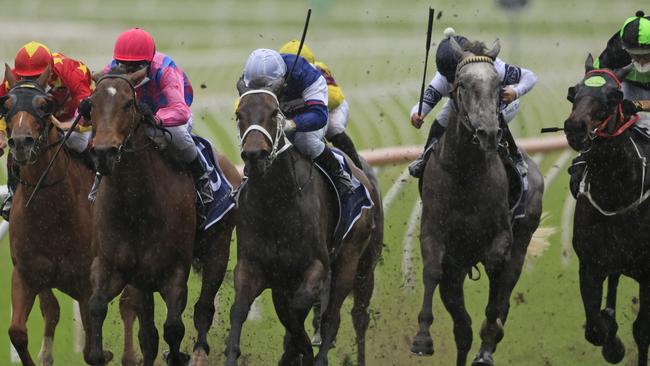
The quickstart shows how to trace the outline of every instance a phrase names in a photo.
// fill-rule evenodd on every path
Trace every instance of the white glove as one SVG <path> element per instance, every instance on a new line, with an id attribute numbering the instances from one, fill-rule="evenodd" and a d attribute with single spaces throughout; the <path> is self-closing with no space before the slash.
<path id="1" fill-rule="evenodd" d="M 296 123 L 292 120 L 286 120 L 283 128 L 285 133 L 288 133 L 295 132 L 296 128 Z"/>

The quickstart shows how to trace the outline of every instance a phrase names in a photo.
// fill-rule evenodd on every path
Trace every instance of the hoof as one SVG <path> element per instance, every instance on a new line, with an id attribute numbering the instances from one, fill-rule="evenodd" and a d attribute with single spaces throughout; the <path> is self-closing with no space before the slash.
<path id="1" fill-rule="evenodd" d="M 202 348 L 197 348 L 192 355 L 189 365 L 190 366 L 209 366 L 209 361 L 208 356 L 204 349 Z"/>
<path id="2" fill-rule="evenodd" d="M 110 351 L 105 351 L 103 352 L 105 363 L 107 364 L 111 361 L 113 360 L 114 356 L 112 352 Z"/>
<path id="3" fill-rule="evenodd" d="M 625 348 L 623 343 L 619 337 L 615 337 L 614 342 L 609 342 L 603 345 L 602 350 L 602 354 L 604 358 L 608 363 L 615 364 L 621 362 L 624 357 L 625 353 Z"/>
<path id="4" fill-rule="evenodd" d="M 494 366 L 494 362 L 491 354 L 489 353 L 479 353 L 477 355 L 472 363 L 472 366 Z"/>
<path id="5" fill-rule="evenodd" d="M 419 332 L 414 339 L 411 348 L 411 352 L 419 356 L 430 356 L 434 354 L 433 341 L 429 333 L 423 333 Z"/>
<path id="6" fill-rule="evenodd" d="M 189 365 L 190 357 L 187 353 L 179 352 L 179 360 L 177 361 L 173 360 L 170 356 L 170 352 L 167 350 L 163 352 L 163 358 L 168 366 L 187 366 Z"/>
<path id="7" fill-rule="evenodd" d="M 322 339 L 320 333 L 321 332 L 317 332 L 312 336 L 311 341 L 312 346 L 316 347 L 320 347 L 322 344 Z"/>

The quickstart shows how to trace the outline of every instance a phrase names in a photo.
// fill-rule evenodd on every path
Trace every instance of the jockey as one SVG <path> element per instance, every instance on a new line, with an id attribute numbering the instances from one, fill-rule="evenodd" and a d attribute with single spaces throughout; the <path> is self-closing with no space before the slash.
<path id="1" fill-rule="evenodd" d="M 37 80 L 46 70 L 49 65 L 51 72 L 46 91 L 53 98 L 56 107 L 50 121 L 61 129 L 65 130 L 69 129 L 77 115 L 77 109 L 81 101 L 90 96 L 94 85 L 88 68 L 80 61 L 70 58 L 59 52 L 51 53 L 48 47 L 40 43 L 32 41 L 20 48 L 16 55 L 12 72 L 16 80 Z M 66 142 L 67 147 L 80 153 L 86 150 L 91 137 L 91 127 L 87 125 L 83 117 Z M 7 219 L 18 178 L 10 158 L 8 158 L 8 195 L 2 209 L 2 216 Z M 7 133 L 7 125 L 5 119 L 0 117 L 0 149 L 4 149 L 6 145 Z M 5 80 L 0 87 L 0 96 L 6 95 L 9 91 L 9 82 Z"/>
<path id="2" fill-rule="evenodd" d="M 199 211 L 201 218 L 205 218 L 206 211 L 214 200 L 208 176 L 202 163 L 196 146 L 190 133 L 192 128 L 192 113 L 190 108 L 193 98 L 193 89 L 187 76 L 171 57 L 161 52 L 156 51 L 154 40 L 149 33 L 139 28 L 133 28 L 125 31 L 119 35 L 115 43 L 113 60 L 104 68 L 103 73 L 107 73 L 114 67 L 120 66 L 125 68 L 127 73 L 132 73 L 143 68 L 148 68 L 147 77 L 136 86 L 136 95 L 139 103 L 146 105 L 153 115 L 153 119 L 170 133 L 171 137 L 168 147 L 179 160 L 188 164 L 199 198 Z M 145 125 L 145 132 L 151 139 L 159 137 L 155 128 Z"/>
<path id="3" fill-rule="evenodd" d="M 643 11 L 638 11 L 635 16 L 625 20 L 621 28 L 608 40 L 606 48 L 594 62 L 593 66 L 597 69 L 605 68 L 612 69 L 619 69 L 632 64 L 631 70 L 621 81 L 625 103 L 630 103 L 637 112 L 650 112 L 650 17 L 646 16 Z M 571 192 L 576 199 L 586 165 L 585 157 L 581 154 L 574 159 L 572 164 L 569 168 Z M 650 128 L 650 113 L 639 113 L 640 120 L 636 123 Z"/>
<path id="4" fill-rule="evenodd" d="M 286 76 L 296 61 L 296 56 L 291 54 L 282 54 L 270 49 L 257 49 L 252 52 L 246 62 L 242 76 L 244 84 L 249 87 L 252 80 L 264 78 L 271 80 L 276 80 L 287 77 L 286 84 L 279 99 L 293 101 L 300 98 L 305 105 L 296 112 L 290 111 L 286 114 L 288 125 L 287 132 L 292 132 L 290 138 L 292 142 L 301 153 L 312 159 L 327 171 L 333 179 L 343 202 L 352 193 L 353 188 L 350 176 L 341 166 L 331 150 L 326 145 L 323 141 L 327 126 L 328 114 L 327 106 L 328 100 L 326 80 L 315 67 L 302 57 L 298 57 L 297 63 L 291 75 Z"/>
<path id="5" fill-rule="evenodd" d="M 515 116 L 519 108 L 519 99 L 533 88 L 537 81 L 537 76 L 530 70 L 513 65 L 507 64 L 499 58 L 495 58 L 494 65 L 501 80 L 502 88 L 501 92 L 500 115 L 501 127 L 504 133 L 504 138 L 508 144 L 509 153 L 517 169 L 522 176 L 527 173 L 527 166 L 507 125 Z M 420 128 L 425 117 L 443 97 L 449 97 L 454 87 L 456 68 L 459 60 L 455 59 L 449 39 L 453 36 L 456 41 L 463 47 L 469 44 L 469 40 L 463 36 L 455 35 L 455 31 L 451 28 L 447 28 L 444 32 L 445 37 L 438 46 L 436 53 L 436 63 L 437 71 L 424 94 L 422 109 L 422 115 L 418 114 L 419 103 L 413 106 L 410 113 L 411 124 L 416 128 Z M 447 128 L 449 112 L 453 105 L 448 100 L 436 117 L 430 129 L 424 151 L 420 157 L 409 165 L 409 172 L 414 177 L 421 178 L 428 157 L 434 145 L 443 134 Z"/>
<path id="6" fill-rule="evenodd" d="M 361 168 L 360 158 L 352 141 L 345 131 L 348 123 L 349 113 L 349 105 L 343 93 L 341 88 L 336 82 L 329 67 L 324 62 L 316 61 L 312 50 L 304 43 L 301 52 L 301 56 L 318 69 L 325 79 L 327 83 L 328 93 L 328 118 L 326 135 L 326 139 L 331 142 L 334 146 L 346 153 L 351 159 L 357 167 Z M 282 54 L 297 54 L 300 42 L 297 40 L 292 40 L 283 45 L 279 51 Z M 297 105 L 304 106 L 301 99 Z"/>

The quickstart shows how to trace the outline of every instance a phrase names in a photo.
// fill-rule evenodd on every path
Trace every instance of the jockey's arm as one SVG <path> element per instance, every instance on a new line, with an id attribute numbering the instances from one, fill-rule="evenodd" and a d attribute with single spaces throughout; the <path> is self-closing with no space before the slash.
<path id="1" fill-rule="evenodd" d="M 184 98 L 184 87 L 182 74 L 173 72 L 172 68 L 165 68 L 160 80 L 161 94 L 165 97 L 167 104 L 159 108 L 155 113 L 155 117 L 164 127 L 171 127 L 183 125 L 187 123 L 191 117 L 191 111 Z"/>
<path id="2" fill-rule="evenodd" d="M 422 114 L 418 114 L 419 106 L 419 102 L 413 106 L 410 112 L 410 119 L 413 126 L 417 128 L 420 128 L 424 119 L 444 96 L 449 96 L 452 86 L 443 75 L 438 72 L 437 71 L 432 80 L 425 90 L 422 103 Z"/>
<path id="3" fill-rule="evenodd" d="M 497 58 L 494 63 L 496 69 L 502 82 L 505 86 L 502 92 L 502 100 L 507 104 L 521 97 L 530 91 L 536 84 L 538 80 L 537 76 L 531 70 L 513 65 L 507 64 L 501 59 Z"/>
<path id="4" fill-rule="evenodd" d="M 328 103 L 328 93 L 326 81 L 323 76 L 319 76 L 313 83 L 303 90 L 302 95 L 306 107 L 304 111 L 293 118 L 297 132 L 306 132 L 318 130 L 326 126 L 328 118 L 328 111 L 327 107 Z"/>
<path id="5" fill-rule="evenodd" d="M 633 102 L 638 112 L 650 112 L 650 100 L 638 100 Z"/>

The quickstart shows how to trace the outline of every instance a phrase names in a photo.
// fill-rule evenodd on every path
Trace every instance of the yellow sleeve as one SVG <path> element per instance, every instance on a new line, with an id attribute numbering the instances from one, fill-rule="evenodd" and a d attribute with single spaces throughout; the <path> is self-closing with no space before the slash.
<path id="1" fill-rule="evenodd" d="M 328 108 L 329 110 L 333 110 L 337 108 L 344 101 L 345 97 L 343 93 L 341 88 L 337 85 L 328 85 Z"/>
<path id="2" fill-rule="evenodd" d="M 4 117 L 0 117 L 0 132 L 4 133 L 6 138 L 7 135 L 7 125 L 5 120 Z"/>
<path id="3" fill-rule="evenodd" d="M 240 98 L 237 98 L 234 104 L 233 114 L 237 112 L 238 106 L 239 106 Z"/>

